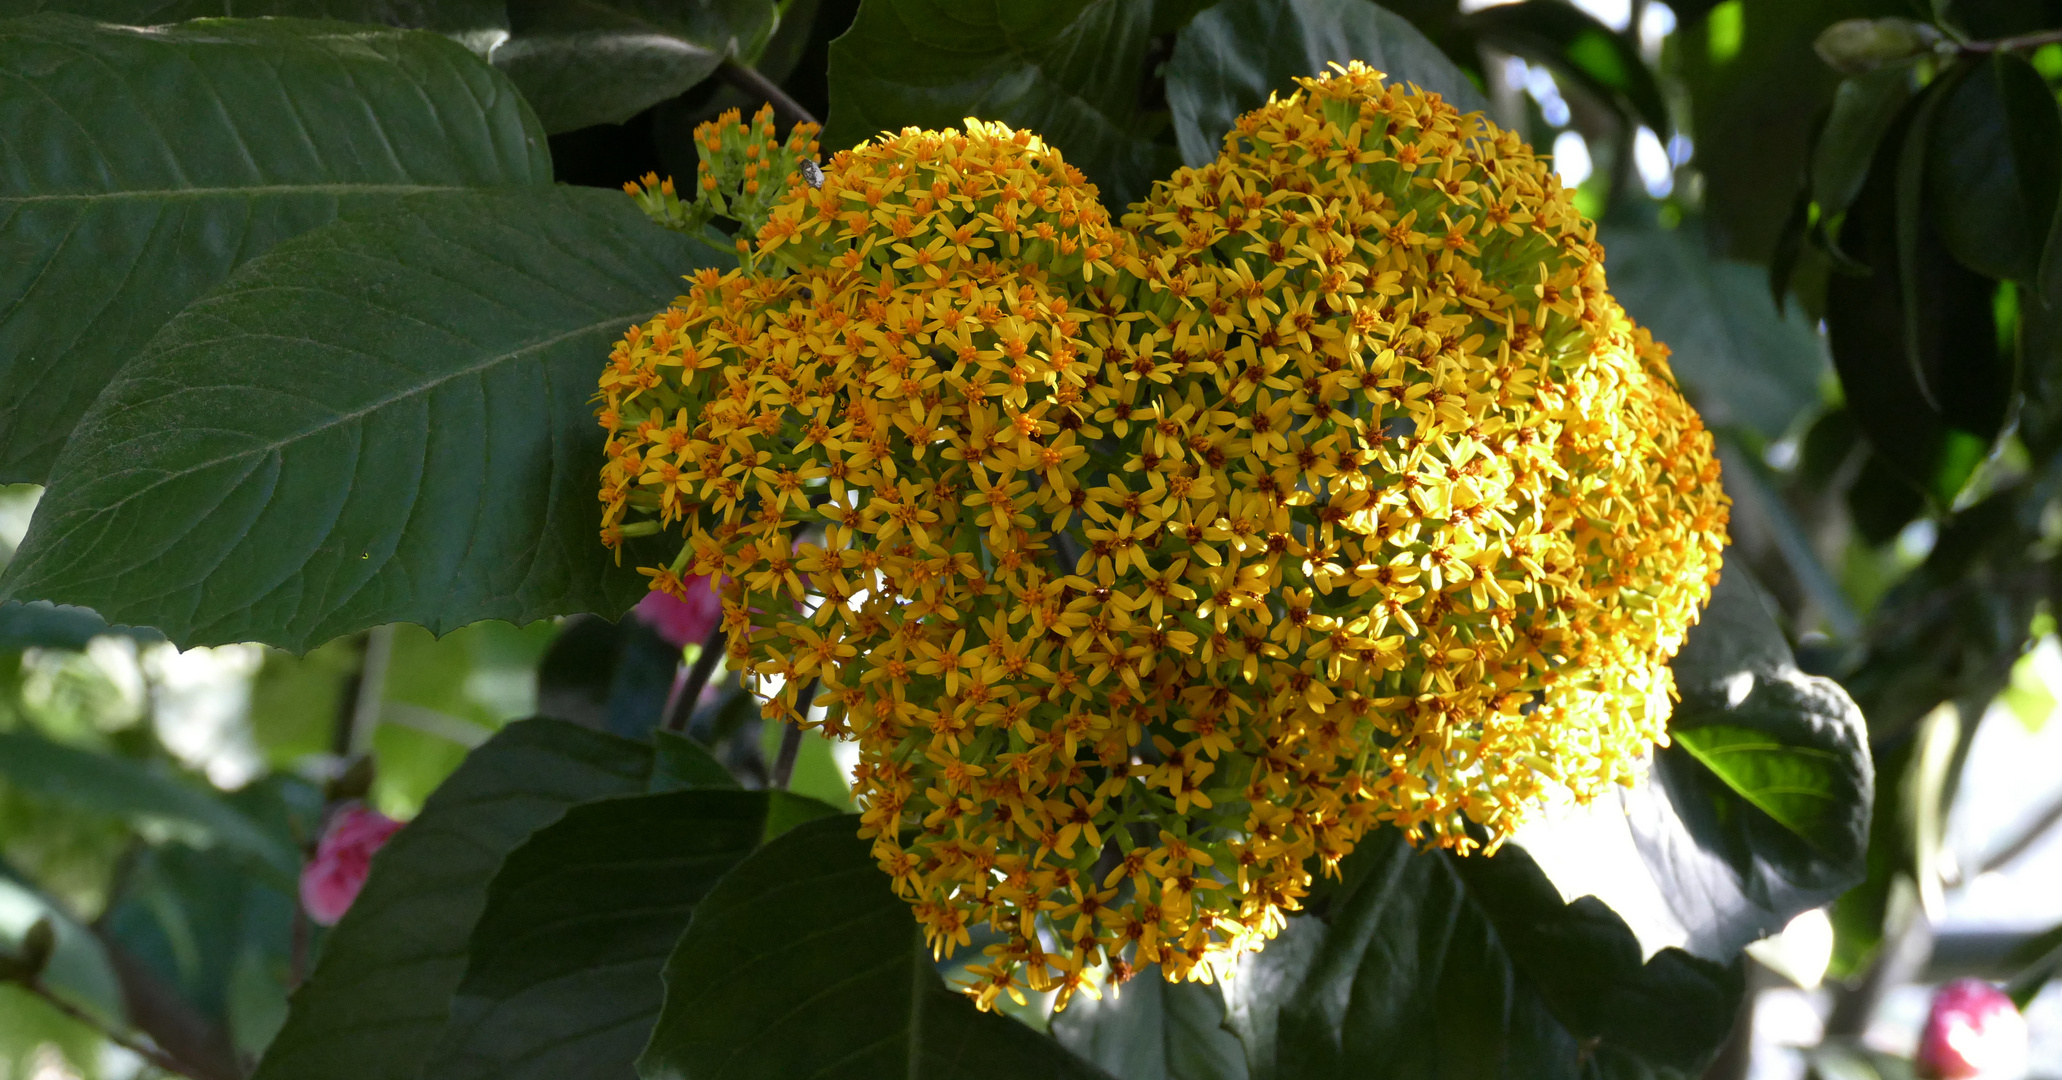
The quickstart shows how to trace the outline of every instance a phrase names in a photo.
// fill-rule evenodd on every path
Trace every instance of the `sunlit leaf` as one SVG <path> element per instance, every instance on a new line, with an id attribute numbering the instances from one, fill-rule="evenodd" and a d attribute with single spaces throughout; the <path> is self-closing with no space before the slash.
<path id="1" fill-rule="evenodd" d="M 603 438 L 587 401 L 612 339 L 668 302 L 684 273 L 722 259 L 708 248 L 650 225 L 621 192 L 544 188 L 500 193 L 417 196 L 367 220 L 337 223 L 284 245 L 239 269 L 224 287 L 174 320 L 101 396 L 59 463 L 21 549 L 0 582 L 11 597 L 88 605 L 113 620 L 157 627 L 182 645 L 255 640 L 298 651 L 370 625 L 413 621 L 440 633 L 487 617 L 521 623 L 584 609 L 617 615 L 647 590 L 634 553 L 619 567 L 597 541 L 594 487 Z"/>
<path id="2" fill-rule="evenodd" d="M 463 48 L 434 34 L 299 20 L 226 20 L 146 31 L 59 14 L 0 23 L 0 124 L 10 146 L 0 177 L 0 295 L 9 299 L 0 316 L 0 482 L 45 481 L 68 435 L 92 401 L 172 316 L 274 244 L 329 222 L 427 191 L 550 182 L 543 133 L 511 84 Z"/>

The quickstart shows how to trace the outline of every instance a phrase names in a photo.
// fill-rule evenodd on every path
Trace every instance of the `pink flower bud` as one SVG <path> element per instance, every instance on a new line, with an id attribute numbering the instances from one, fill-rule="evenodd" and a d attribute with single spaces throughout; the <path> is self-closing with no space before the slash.
<path id="1" fill-rule="evenodd" d="M 1964 978 L 1943 985 L 1934 996 L 1914 1064 L 1915 1074 L 1922 1080 L 1968 1080 L 2022 1076 L 2027 1064 L 2028 1034 L 2024 1020 L 2008 996 L 1984 981 Z"/>
<path id="2" fill-rule="evenodd" d="M 343 916 L 355 899 L 368 876 L 371 858 L 404 823 L 354 803 L 342 807 L 331 817 L 313 858 L 304 867 L 300 881 L 301 900 L 312 921 L 331 926 Z"/>
<path id="3" fill-rule="evenodd" d="M 704 643 L 721 618 L 721 601 L 717 593 L 709 587 L 708 577 L 685 578 L 685 600 L 661 591 L 647 592 L 634 609 L 635 616 L 675 647 Z"/>

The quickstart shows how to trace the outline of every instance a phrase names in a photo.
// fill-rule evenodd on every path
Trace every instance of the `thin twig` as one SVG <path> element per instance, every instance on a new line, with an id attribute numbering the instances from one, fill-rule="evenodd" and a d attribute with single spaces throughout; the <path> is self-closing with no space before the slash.
<path id="1" fill-rule="evenodd" d="M 2062 43 L 2062 29 L 2054 29 L 1988 41 L 1970 42 L 1957 46 L 1957 51 L 1967 54 L 1984 54 L 2016 51 L 2056 43 Z"/>
<path id="2" fill-rule="evenodd" d="M 2015 838 L 1980 863 L 1976 876 L 1996 871 L 2018 858 L 2031 848 L 2062 820 L 2062 801 L 2058 801 L 2042 814 Z"/>
<path id="3" fill-rule="evenodd" d="M 795 722 L 783 721 L 782 741 L 769 777 L 769 787 L 783 791 L 788 788 L 801 743 L 802 731 L 800 720 L 806 720 L 819 682 L 818 678 L 812 677 L 805 686 L 799 698 L 800 706 L 800 718 Z"/>
<path id="4" fill-rule="evenodd" d="M 816 118 L 778 86 L 755 69 L 727 58 L 718 66 L 716 74 L 748 95 L 762 98 L 773 106 L 775 113 L 790 125 L 802 123 L 819 123 Z"/>
<path id="5" fill-rule="evenodd" d="M 662 719 L 662 729 L 676 733 L 684 732 L 695 710 L 696 704 L 726 646 L 726 636 L 719 623 L 702 646 L 700 652 L 671 704 L 670 710 Z"/>
<path id="6" fill-rule="evenodd" d="M 149 1044 L 138 1041 L 125 1033 L 116 1030 L 99 1018 L 54 993 L 37 978 L 20 984 L 65 1016 L 84 1026 L 94 1029 L 111 1042 L 136 1055 L 160 1070 L 182 1076 L 194 1077 L 206 1080 L 209 1074 L 204 1071 L 198 1071 Z"/>

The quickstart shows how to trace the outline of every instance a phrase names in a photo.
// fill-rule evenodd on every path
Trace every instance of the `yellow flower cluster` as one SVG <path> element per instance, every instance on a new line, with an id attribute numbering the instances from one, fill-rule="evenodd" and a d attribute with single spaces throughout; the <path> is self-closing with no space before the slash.
<path id="1" fill-rule="evenodd" d="M 818 189 L 795 181 L 758 232 L 758 273 L 703 271 L 673 309 L 626 334 L 602 379 L 604 541 L 678 529 L 680 557 L 644 572 L 671 592 L 690 574 L 721 578 L 731 660 L 762 681 L 766 714 L 858 741 L 863 832 L 940 952 L 968 943 L 975 924 L 1000 932 L 970 988 L 984 1005 L 1026 987 L 1072 994 L 1098 964 L 1205 980 L 1276 933 L 1310 883 L 1380 822 L 1460 851 L 1501 842 L 1550 788 L 1587 798 L 1631 777 L 1664 730 L 1673 689 L 1667 665 L 1716 577 L 1727 517 L 1710 443 L 1653 341 L 1606 295 L 1600 248 L 1553 175 L 1516 137 L 1355 63 L 1241 118 L 1216 163 L 1180 171 L 1115 225 L 1079 173 L 1033 135 L 969 119 L 965 131 L 906 131 L 834 156 Z"/>

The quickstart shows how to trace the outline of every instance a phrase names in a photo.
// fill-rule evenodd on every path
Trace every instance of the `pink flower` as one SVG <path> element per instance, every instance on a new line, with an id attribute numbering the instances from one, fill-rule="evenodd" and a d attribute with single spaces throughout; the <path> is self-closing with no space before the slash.
<path id="1" fill-rule="evenodd" d="M 1964 978 L 1943 985 L 1934 996 L 1914 1064 L 1916 1076 L 1924 1080 L 1974 1080 L 1981 1077 L 2017 1077 L 2026 1071 L 2028 1036 L 2025 1021 L 2008 996 L 1984 981 Z"/>
<path id="2" fill-rule="evenodd" d="M 304 866 L 300 881 L 301 900 L 311 919 L 322 925 L 334 925 L 351 906 L 368 876 L 372 856 L 404 824 L 355 803 L 340 808 L 330 819 L 313 859 Z"/>
<path id="3" fill-rule="evenodd" d="M 634 614 L 670 644 L 678 648 L 705 642 L 720 620 L 722 614 L 720 596 L 709 587 L 708 578 L 699 576 L 685 579 L 686 598 L 682 599 L 660 591 L 648 592 L 635 607 Z"/>

